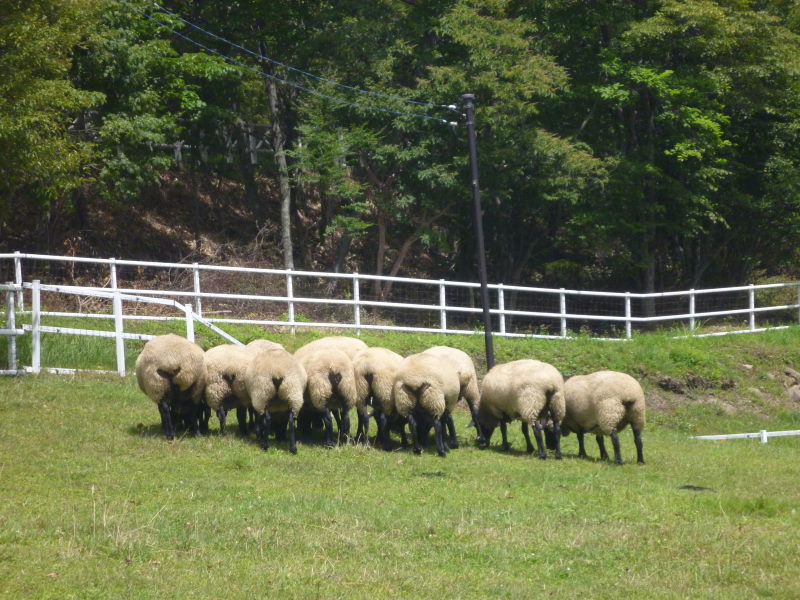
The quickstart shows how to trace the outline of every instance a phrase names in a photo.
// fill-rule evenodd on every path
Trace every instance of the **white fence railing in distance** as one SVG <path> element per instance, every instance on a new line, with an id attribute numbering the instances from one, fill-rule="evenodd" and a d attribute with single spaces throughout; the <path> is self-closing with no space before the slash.
<path id="1" fill-rule="evenodd" d="M 130 317 L 123 313 L 123 302 L 131 302 L 165 306 L 182 312 L 186 328 L 186 338 L 193 342 L 195 338 L 194 324 L 197 322 L 207 327 L 231 343 L 238 345 L 243 345 L 238 340 L 207 320 L 199 316 L 195 313 L 191 304 L 181 304 L 173 300 L 127 294 L 120 291 L 105 291 L 74 286 L 43 285 L 37 279 L 31 283 L 24 283 L 20 286 L 9 284 L 0 286 L 0 291 L 5 291 L 7 296 L 6 309 L 7 327 L 0 330 L 0 336 L 8 336 L 8 369 L 1 370 L 0 374 L 38 373 L 43 370 L 56 373 L 68 373 L 79 371 L 111 372 L 88 369 L 80 369 L 57 367 L 41 368 L 42 347 L 41 338 L 43 333 L 92 337 L 113 338 L 115 341 L 117 373 L 123 377 L 126 373 L 125 340 L 147 341 L 155 336 L 147 334 L 124 332 L 124 321 Z M 43 293 L 62 294 L 111 300 L 112 313 L 104 316 L 114 319 L 114 331 L 82 329 L 58 326 L 48 326 L 41 324 L 42 316 L 52 315 L 41 310 L 41 298 Z M 17 303 L 14 296 L 26 289 L 30 291 L 31 298 L 30 325 L 25 325 L 21 328 L 16 327 Z M 18 366 L 16 347 L 16 338 L 27 334 L 31 335 L 31 365 L 23 369 Z"/>
<path id="2" fill-rule="evenodd" d="M 694 439 L 708 440 L 723 441 L 733 439 L 751 439 L 758 438 L 761 443 L 767 443 L 769 437 L 776 437 L 795 436 L 800 435 L 800 430 L 769 431 L 765 430 L 761 430 L 757 432 L 734 434 L 722 434 L 694 436 Z"/>
<path id="3" fill-rule="evenodd" d="M 478 283 L 366 275 L 358 273 L 328 273 L 277 269 L 72 257 L 16 253 L 0 255 L 0 274 L 14 272 L 17 310 L 23 310 L 22 278 L 62 268 L 61 278 L 78 278 L 77 271 L 82 265 L 94 270 L 82 277 L 96 282 L 83 289 L 167 298 L 194 305 L 194 313 L 214 323 L 241 323 L 287 328 L 293 332 L 299 327 L 345 329 L 357 332 L 368 330 L 469 334 L 482 330 L 481 309 L 476 300 L 479 289 Z M 666 324 L 684 326 L 689 335 L 724 335 L 787 327 L 800 321 L 800 282 L 699 289 L 648 294 L 575 290 L 489 284 L 494 334 L 506 337 L 571 338 L 576 331 L 587 330 L 590 335 L 604 339 L 630 339 L 636 331 Z M 151 274 L 150 281 L 165 281 L 164 285 L 150 289 L 125 287 L 124 280 L 143 281 L 143 273 Z M 79 310 L 42 313 L 101 318 L 110 316 Z M 390 296 L 374 291 L 392 284 Z M 127 318 L 176 318 L 149 314 Z M 138 270 L 134 277 L 122 277 L 123 270 Z M 719 331 L 709 330 L 716 322 Z M 774 322 L 762 322 L 770 316 Z"/>

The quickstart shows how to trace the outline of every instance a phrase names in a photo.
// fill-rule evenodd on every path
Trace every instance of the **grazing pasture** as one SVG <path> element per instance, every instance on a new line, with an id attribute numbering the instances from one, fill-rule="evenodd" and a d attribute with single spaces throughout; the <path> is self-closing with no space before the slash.
<path id="1" fill-rule="evenodd" d="M 211 435 L 201 438 L 182 436 L 166 443 L 155 406 L 128 377 L 80 375 L 0 377 L 0 598 L 353 598 L 515 598 L 557 595 L 592 598 L 800 598 L 800 485 L 800 437 L 715 442 L 690 439 L 694 434 L 800 428 L 800 409 L 779 398 L 785 391 L 775 374 L 793 361 L 798 332 L 784 332 L 723 341 L 635 341 L 629 345 L 577 344 L 498 345 L 499 361 L 533 354 L 568 371 L 607 367 L 641 374 L 652 407 L 644 434 L 646 465 L 638 467 L 630 429 L 620 435 L 625 466 L 599 462 L 596 442 L 587 437 L 588 460 L 578 459 L 575 435 L 562 439 L 563 461 L 527 456 L 518 424 L 509 425 L 511 452 L 500 452 L 498 438 L 487 451 L 476 449 L 467 409 L 457 409 L 455 419 L 462 446 L 441 460 L 430 447 L 420 457 L 401 449 L 390 452 L 350 444 L 326 450 L 319 435 L 291 455 L 282 441 L 263 452 L 253 436 L 244 440 L 233 426 L 220 438 L 214 416 Z M 709 386 L 679 396 L 663 392 L 653 382 L 664 373 L 686 382 L 692 373 Z M 402 353 L 458 339 L 397 336 L 384 343 Z M 475 353 L 472 337 L 459 346 Z"/>

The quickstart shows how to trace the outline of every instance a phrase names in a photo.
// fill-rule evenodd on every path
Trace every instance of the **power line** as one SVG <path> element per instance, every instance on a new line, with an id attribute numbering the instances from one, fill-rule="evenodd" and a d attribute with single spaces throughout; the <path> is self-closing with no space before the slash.
<path id="1" fill-rule="evenodd" d="M 348 106 L 365 110 L 395 115 L 436 121 L 444 124 L 451 125 L 446 119 L 418 113 L 411 113 L 366 105 L 329 95 L 282 78 L 246 64 L 205 45 L 179 32 L 172 27 L 140 9 L 130 4 L 125 0 L 119 0 L 126 6 L 169 31 L 176 36 L 188 42 L 229 62 L 280 83 L 310 94 L 335 102 L 343 106 Z"/>
<path id="2" fill-rule="evenodd" d="M 310 78 L 361 94 L 394 100 L 413 105 L 432 108 L 442 108 L 455 110 L 455 106 L 437 104 L 419 101 L 362 89 L 335 81 L 331 79 L 316 75 L 253 51 L 205 29 L 157 3 L 153 2 L 154 6 L 161 11 L 177 19 L 185 24 L 206 35 L 238 49 L 259 59 L 276 65 Z"/>

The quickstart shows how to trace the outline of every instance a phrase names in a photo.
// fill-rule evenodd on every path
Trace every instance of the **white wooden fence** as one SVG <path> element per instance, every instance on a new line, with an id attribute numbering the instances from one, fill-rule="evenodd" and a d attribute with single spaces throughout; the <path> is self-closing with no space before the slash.
<path id="1" fill-rule="evenodd" d="M 7 281 L 6 326 L 0 333 L 8 338 L 9 372 L 17 372 L 14 346 L 18 336 L 45 332 L 115 337 L 118 349 L 126 338 L 147 339 L 143 334 L 125 334 L 123 322 L 135 320 L 186 320 L 188 338 L 196 321 L 227 337 L 218 325 L 243 323 L 294 330 L 299 327 L 360 331 L 366 330 L 469 334 L 482 330 L 481 307 L 475 305 L 479 283 L 275 269 L 29 254 L 0 254 L 0 281 Z M 654 293 L 606 292 L 489 284 L 494 335 L 510 337 L 571 338 L 580 330 L 601 339 L 628 340 L 636 331 L 666 325 L 680 328 L 679 334 L 700 336 L 733 334 L 785 328 L 800 321 L 800 282 Z M 82 329 L 47 328 L 41 325 L 41 318 L 60 316 L 114 320 L 115 332 Z M 47 307 L 73 307 L 65 298 L 79 299 L 77 310 L 44 310 L 40 303 L 42 294 L 48 295 Z M 87 300 L 112 302 L 112 312 L 98 312 Z M 126 286 L 124 280 L 152 282 L 152 290 Z M 394 286 L 391 294 L 379 294 L 373 289 L 376 283 Z M 31 325 L 16 326 L 17 315 L 31 315 Z M 124 358 L 118 355 L 117 372 L 124 372 Z M 34 359 L 28 370 L 41 369 Z M 64 281 L 80 282 L 84 285 L 64 285 Z M 164 306 L 175 310 L 166 315 Z M 128 277 L 123 276 L 133 270 L 138 272 Z"/>
<path id="2" fill-rule="evenodd" d="M 8 369 L 0 370 L 0 374 L 11 375 L 26 373 L 39 373 L 43 370 L 47 372 L 64 374 L 77 372 L 75 368 L 49 367 L 42 370 L 41 361 L 42 348 L 41 337 L 43 333 L 111 338 L 115 339 L 116 353 L 117 373 L 123 377 L 126 373 L 124 340 L 149 340 L 155 336 L 147 334 L 125 333 L 124 327 L 123 302 L 155 304 L 170 307 L 182 312 L 186 325 L 186 338 L 191 341 L 195 340 L 194 326 L 195 322 L 201 323 L 233 344 L 242 345 L 239 341 L 194 312 L 190 304 L 182 305 L 174 301 L 126 294 L 119 291 L 103 291 L 82 289 L 70 286 L 42 285 L 38 279 L 30 283 L 25 283 L 20 286 L 13 284 L 0 285 L 0 292 L 6 291 L 6 329 L 0 329 L 0 334 L 8 337 Z M 106 299 L 112 301 L 112 312 L 109 316 L 114 319 L 114 331 L 47 326 L 42 325 L 41 295 L 47 292 Z M 17 309 L 14 297 L 29 288 L 31 296 L 30 323 L 18 328 L 16 324 Z M 16 341 L 18 336 L 31 334 L 31 366 L 21 368 L 18 365 Z"/>

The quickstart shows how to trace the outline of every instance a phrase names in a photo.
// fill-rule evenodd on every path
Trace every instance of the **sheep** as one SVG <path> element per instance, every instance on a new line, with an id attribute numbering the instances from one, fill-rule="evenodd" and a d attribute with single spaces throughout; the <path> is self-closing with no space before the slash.
<path id="1" fill-rule="evenodd" d="M 353 359 L 354 372 L 357 391 L 356 408 L 359 422 L 356 436 L 357 440 L 362 434 L 368 443 L 369 418 L 368 407 L 372 406 L 378 432 L 375 442 L 382 441 L 385 450 L 389 450 L 388 418 L 394 411 L 392 389 L 396 372 L 403 359 L 402 356 L 388 349 L 379 347 L 372 347 L 361 350 Z"/>
<path id="2" fill-rule="evenodd" d="M 294 354 L 299 358 L 306 354 L 320 349 L 335 348 L 344 352 L 352 360 L 358 352 L 368 347 L 366 343 L 359 339 L 345 336 L 327 336 L 311 341 L 297 349 Z"/>
<path id="3" fill-rule="evenodd" d="M 345 352 L 329 345 L 329 347 L 307 351 L 301 354 L 298 360 L 306 370 L 308 377 L 306 389 L 306 406 L 322 414 L 322 418 L 325 425 L 325 446 L 333 446 L 331 414 L 335 414 L 340 439 L 349 436 L 350 424 L 349 411 L 356 403 L 358 393 L 356 387 L 354 370 L 352 361 Z"/>
<path id="4" fill-rule="evenodd" d="M 528 453 L 533 453 L 534 449 L 530 439 L 528 428 L 533 427 L 540 459 L 545 459 L 547 455 L 543 442 L 542 429 L 539 419 L 546 415 L 552 420 L 555 457 L 561 459 L 560 440 L 560 425 L 565 413 L 564 381 L 560 372 L 550 364 L 530 359 L 521 359 L 494 366 L 484 377 L 478 412 L 478 420 L 485 437 L 484 447 L 488 447 L 493 432 L 499 422 L 503 439 L 502 448 L 507 451 L 509 447 L 506 424 L 512 420 L 518 419 L 522 421 L 522 432 L 525 437 Z"/>
<path id="5" fill-rule="evenodd" d="M 279 343 L 270 340 L 264 339 L 254 339 L 248 343 L 245 347 L 249 349 L 257 351 L 264 350 L 279 348 L 280 349 L 284 349 L 284 346 Z"/>
<path id="6" fill-rule="evenodd" d="M 250 344 L 246 346 L 238 346 L 230 344 L 223 344 L 209 349 L 205 354 L 205 378 L 206 382 L 205 395 L 206 404 L 216 413 L 220 423 L 220 434 L 224 434 L 227 414 L 232 407 L 236 409 L 239 428 L 242 435 L 248 435 L 248 425 L 247 421 L 248 413 L 252 411 L 252 405 L 245 384 L 245 372 L 251 361 L 259 351 L 260 346 Z"/>
<path id="7" fill-rule="evenodd" d="M 260 424 L 257 431 L 263 448 L 267 449 L 272 417 L 274 413 L 287 413 L 290 453 L 297 453 L 296 440 L 295 421 L 303 405 L 307 378 L 306 371 L 297 359 L 283 348 L 274 348 L 258 352 L 252 359 L 245 372 L 245 387 Z"/>
<path id="8" fill-rule="evenodd" d="M 438 356 L 450 362 L 458 373 L 460 382 L 460 398 L 465 401 L 470 411 L 473 423 L 476 428 L 477 436 L 476 440 L 479 445 L 484 443 L 484 438 L 477 420 L 477 410 L 480 399 L 480 394 L 476 370 L 471 357 L 465 351 L 447 346 L 434 346 L 424 351 L 424 353 Z M 448 426 L 451 430 L 451 440 L 456 440 L 454 426 L 450 417 Z"/>
<path id="9" fill-rule="evenodd" d="M 625 373 L 607 370 L 602 370 L 585 375 L 574 376 L 567 379 L 564 386 L 566 406 L 566 414 L 562 423 L 562 429 L 564 436 L 573 431 L 577 434 L 579 446 L 579 457 L 587 457 L 584 445 L 584 433 L 595 433 L 602 460 L 610 460 L 606 451 L 603 435 L 611 436 L 616 464 L 622 464 L 618 433 L 630 423 L 637 452 L 637 463 L 644 464 L 642 439 L 641 434 L 645 424 L 645 397 L 641 386 L 637 380 Z"/>
<path id="10" fill-rule="evenodd" d="M 420 353 L 406 357 L 398 367 L 393 386 L 393 396 L 396 413 L 407 419 L 412 438 L 415 453 L 419 455 L 422 451 L 418 425 L 428 430 L 427 421 L 431 419 L 434 430 L 438 455 L 444 458 L 447 449 L 444 442 L 442 431 L 442 419 L 448 416 L 459 399 L 460 383 L 458 374 L 451 364 L 432 354 Z"/>
<path id="11" fill-rule="evenodd" d="M 178 335 L 168 334 L 155 337 L 147 342 L 136 360 L 135 369 L 138 386 L 158 406 L 163 430 L 167 440 L 174 440 L 174 420 L 182 413 L 188 413 L 189 425 L 195 435 L 201 435 L 200 420 L 204 418 L 202 400 L 205 384 L 204 353 L 199 346 Z"/>

